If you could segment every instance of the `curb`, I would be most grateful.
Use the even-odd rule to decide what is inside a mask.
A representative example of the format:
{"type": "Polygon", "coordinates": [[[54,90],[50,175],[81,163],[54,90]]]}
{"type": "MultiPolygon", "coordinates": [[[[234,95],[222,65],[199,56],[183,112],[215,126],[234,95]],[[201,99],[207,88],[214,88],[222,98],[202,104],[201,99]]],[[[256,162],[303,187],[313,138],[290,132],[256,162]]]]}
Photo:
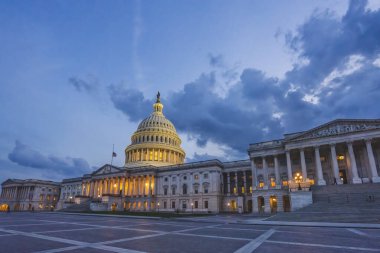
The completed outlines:
{"type": "Polygon", "coordinates": [[[65,215],[72,215],[91,216],[106,217],[121,218],[125,218],[144,219],[156,219],[154,220],[165,219],[161,217],[143,216],[123,215],[109,214],[99,214],[93,213],[95,214],[89,213],[84,213],[66,212],[46,212],[50,214],[65,215]]]}

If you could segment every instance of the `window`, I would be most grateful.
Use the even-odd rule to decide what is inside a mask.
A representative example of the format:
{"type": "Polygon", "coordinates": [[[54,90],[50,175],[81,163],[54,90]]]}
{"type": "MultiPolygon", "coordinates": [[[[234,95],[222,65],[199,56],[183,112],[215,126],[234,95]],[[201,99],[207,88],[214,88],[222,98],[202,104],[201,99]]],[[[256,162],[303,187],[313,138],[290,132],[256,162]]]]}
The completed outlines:
{"type": "Polygon", "coordinates": [[[271,187],[275,187],[276,185],[275,179],[273,178],[269,179],[271,180],[271,187]]]}
{"type": "MultiPolygon", "coordinates": [[[[208,192],[208,186],[205,186],[204,189],[204,193],[207,194],[208,192]]],[[[236,188],[234,188],[234,191],[236,191],[236,188]]]]}
{"type": "Polygon", "coordinates": [[[250,193],[252,193],[252,186],[250,186],[249,189],[250,193]]]}
{"type": "Polygon", "coordinates": [[[172,209],[175,209],[175,201],[172,201],[171,206],[172,209]]]}
{"type": "Polygon", "coordinates": [[[196,208],[197,210],[198,206],[198,201],[194,201],[194,208],[196,208]]]}
{"type": "Polygon", "coordinates": [[[262,181],[259,182],[259,187],[262,188],[264,187],[264,182],[262,181]]]}
{"type": "Polygon", "coordinates": [[[168,180],[167,176],[166,178],[165,176],[164,181],[167,182],[168,180]]]}
{"type": "Polygon", "coordinates": [[[282,183],[283,186],[288,186],[288,181],[287,180],[283,180],[282,183]]]}
{"type": "Polygon", "coordinates": [[[204,201],[204,208],[208,209],[208,201],[204,201]]]}
{"type": "Polygon", "coordinates": [[[204,175],[204,179],[208,179],[208,173],[205,173],[204,175]]]}
{"type": "Polygon", "coordinates": [[[197,174],[195,174],[194,177],[195,180],[198,180],[199,179],[199,175],[197,174]]]}
{"type": "Polygon", "coordinates": [[[198,187],[195,187],[194,189],[194,193],[197,194],[198,194],[198,187]]]}
{"type": "Polygon", "coordinates": [[[176,188],[174,187],[172,187],[172,195],[175,195],[176,193],[176,188]]]}
{"type": "Polygon", "coordinates": [[[169,189],[165,188],[164,189],[164,195],[167,195],[168,191],[167,190],[169,189]]]}
{"type": "Polygon", "coordinates": [[[241,191],[244,195],[245,191],[245,187],[242,187],[241,190],[241,191]]]}
{"type": "Polygon", "coordinates": [[[187,176],[185,176],[184,175],[183,180],[187,180],[187,176]]]}
{"type": "Polygon", "coordinates": [[[167,202],[165,201],[163,203],[164,205],[164,209],[168,208],[167,207],[167,202]]]}
{"type": "Polygon", "coordinates": [[[176,177],[174,175],[172,178],[172,181],[176,181],[176,177]]]}
{"type": "Polygon", "coordinates": [[[185,183],[183,186],[183,194],[187,194],[187,186],[185,183]]]}

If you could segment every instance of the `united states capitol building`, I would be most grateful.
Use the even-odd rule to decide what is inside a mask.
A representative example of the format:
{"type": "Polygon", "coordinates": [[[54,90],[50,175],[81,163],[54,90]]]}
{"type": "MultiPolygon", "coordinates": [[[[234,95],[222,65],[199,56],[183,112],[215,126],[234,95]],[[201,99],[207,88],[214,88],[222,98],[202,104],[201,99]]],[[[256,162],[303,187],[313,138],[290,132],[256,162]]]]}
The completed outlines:
{"type": "Polygon", "coordinates": [[[77,178],[65,179],[60,183],[37,180],[20,180],[10,179],[2,183],[0,206],[2,210],[9,206],[11,210],[27,210],[66,209],[78,207],[87,207],[94,211],[114,210],[123,211],[193,212],[210,212],[269,213],[295,210],[311,204],[313,188],[327,185],[358,184],[367,184],[380,183],[380,119],[370,120],[338,119],[306,131],[283,135],[283,139],[249,144],[247,160],[224,162],[217,160],[211,160],[189,163],[184,163],[186,155],[174,125],[163,114],[163,106],[158,95],[151,114],[140,123],[136,131],[131,137],[131,144],[125,148],[125,164],[121,167],[106,164],[97,170],[77,178]]]}

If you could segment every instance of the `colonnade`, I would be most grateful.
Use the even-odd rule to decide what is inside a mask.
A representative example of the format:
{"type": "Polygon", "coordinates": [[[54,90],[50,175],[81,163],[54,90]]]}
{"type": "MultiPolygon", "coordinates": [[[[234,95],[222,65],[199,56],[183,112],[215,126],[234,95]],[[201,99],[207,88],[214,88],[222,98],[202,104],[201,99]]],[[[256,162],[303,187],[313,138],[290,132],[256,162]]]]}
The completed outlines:
{"type": "Polygon", "coordinates": [[[29,198],[30,186],[22,186],[20,187],[15,186],[11,187],[6,187],[2,190],[0,198],[3,199],[11,200],[20,199],[25,199],[29,198]]]}
{"type": "Polygon", "coordinates": [[[115,177],[98,179],[87,181],[82,183],[82,195],[92,197],[100,197],[106,194],[112,194],[119,195],[123,197],[128,196],[150,196],[155,194],[154,185],[155,187],[155,177],[151,175],[140,175],[142,176],[122,177],[115,177]]]}
{"type": "Polygon", "coordinates": [[[161,149],[157,148],[158,149],[150,148],[142,148],[140,149],[135,149],[127,152],[126,154],[126,158],[127,162],[144,161],[160,161],[172,163],[183,163],[184,157],[184,155],[178,152],[173,151],[165,149],[161,149]]]}
{"type": "Polygon", "coordinates": [[[237,195],[240,193],[244,193],[242,194],[248,193],[252,193],[253,188],[249,181],[248,177],[247,172],[246,170],[242,171],[227,172],[227,195],[229,195],[233,194],[237,195]],[[238,181],[239,183],[238,176],[238,172],[243,172],[243,181],[242,179],[243,184],[242,189],[239,189],[238,186],[238,181]],[[232,189],[232,193],[231,190],[231,184],[232,186],[231,179],[231,172],[234,176],[235,180],[233,180],[236,190],[232,189]]]}
{"type": "MultiPolygon", "coordinates": [[[[285,149],[287,175],[288,181],[293,181],[293,172],[291,156],[291,152],[299,152],[299,155],[301,167],[302,181],[306,181],[308,179],[307,168],[305,158],[305,148],[313,149],[317,181],[317,185],[327,185],[323,175],[322,165],[320,157],[320,150],[321,146],[304,147],[296,149],[285,149]]],[[[338,184],[343,184],[339,175],[339,169],[336,150],[336,145],[344,145],[347,150],[347,156],[350,166],[351,174],[350,183],[356,184],[363,182],[359,177],[359,175],[354,150],[353,141],[348,141],[341,143],[329,143],[322,146],[329,146],[329,151],[331,158],[331,170],[333,176],[338,184]]],[[[375,159],[372,147],[372,139],[364,139],[367,156],[369,163],[369,167],[371,175],[371,181],[375,183],[380,182],[380,178],[377,171],[375,159]]],[[[262,156],[262,166],[265,185],[264,190],[269,183],[268,173],[267,158],[266,156],[262,156]]],[[[253,158],[251,158],[252,180],[252,184],[254,188],[258,187],[257,168],[253,158]]],[[[274,154],[274,167],[276,184],[280,184],[280,174],[279,169],[278,156],[284,154],[274,154]]]]}

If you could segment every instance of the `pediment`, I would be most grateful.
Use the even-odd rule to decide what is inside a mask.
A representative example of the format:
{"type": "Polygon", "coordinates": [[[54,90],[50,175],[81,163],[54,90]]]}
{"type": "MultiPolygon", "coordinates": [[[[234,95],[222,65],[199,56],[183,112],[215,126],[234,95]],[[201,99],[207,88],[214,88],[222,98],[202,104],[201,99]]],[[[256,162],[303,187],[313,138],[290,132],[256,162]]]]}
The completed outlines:
{"type": "Polygon", "coordinates": [[[19,182],[17,182],[13,179],[8,179],[1,184],[2,185],[7,185],[17,183],[19,182]]]}
{"type": "Polygon", "coordinates": [[[339,120],[335,120],[299,134],[294,137],[288,139],[288,141],[296,141],[300,140],[320,138],[334,136],[349,134],[357,132],[361,132],[376,129],[380,129],[380,119],[372,120],[347,120],[341,119],[339,120]]]}
{"type": "Polygon", "coordinates": [[[92,176],[107,174],[111,173],[115,173],[122,172],[122,169],[118,168],[119,167],[108,165],[110,164],[105,164],[107,165],[104,165],[97,170],[92,173],[92,176]]]}

